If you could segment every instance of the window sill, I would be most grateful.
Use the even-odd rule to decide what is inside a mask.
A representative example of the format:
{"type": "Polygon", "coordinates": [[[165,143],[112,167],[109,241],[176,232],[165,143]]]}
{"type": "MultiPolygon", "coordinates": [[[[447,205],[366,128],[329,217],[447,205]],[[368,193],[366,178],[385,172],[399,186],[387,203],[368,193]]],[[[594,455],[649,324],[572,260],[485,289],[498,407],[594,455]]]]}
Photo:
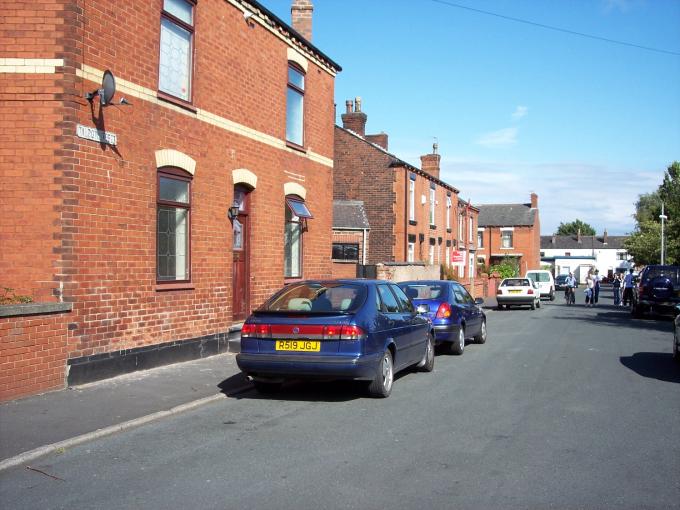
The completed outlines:
{"type": "Polygon", "coordinates": [[[295,143],[294,142],[286,141],[286,146],[289,148],[302,153],[307,154],[307,150],[302,146],[295,143]]]}
{"type": "Polygon", "coordinates": [[[157,94],[158,99],[167,102],[184,109],[192,112],[193,113],[197,113],[197,108],[190,103],[181,99],[161,91],[158,91],[157,94]]]}
{"type": "Polygon", "coordinates": [[[194,290],[196,286],[192,283],[186,282],[188,283],[175,283],[161,284],[163,283],[156,284],[155,289],[158,292],[178,290],[194,290]]]}
{"type": "Polygon", "coordinates": [[[513,247],[500,247],[501,250],[512,250],[515,248],[513,247]]]}
{"type": "Polygon", "coordinates": [[[357,260],[346,260],[332,259],[332,263],[345,264],[357,264],[360,262],[357,260]]]}

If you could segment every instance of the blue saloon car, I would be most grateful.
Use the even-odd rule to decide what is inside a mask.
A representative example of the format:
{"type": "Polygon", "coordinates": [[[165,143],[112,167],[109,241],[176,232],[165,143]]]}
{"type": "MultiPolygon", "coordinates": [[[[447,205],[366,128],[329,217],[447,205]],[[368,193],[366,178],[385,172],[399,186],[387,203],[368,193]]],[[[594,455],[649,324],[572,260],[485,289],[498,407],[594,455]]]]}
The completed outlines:
{"type": "Polygon", "coordinates": [[[403,291],[395,284],[385,281],[349,280],[303,281],[288,285],[275,294],[246,320],[241,331],[241,351],[236,357],[239,368],[252,379],[257,389],[262,392],[274,391],[288,378],[340,378],[366,381],[370,396],[387,397],[391,393],[395,372],[414,365],[424,371],[432,371],[434,363],[434,339],[432,325],[421,307],[420,313],[403,291]]]}
{"type": "Polygon", "coordinates": [[[436,344],[442,344],[450,354],[463,355],[466,339],[473,339],[477,343],[485,343],[487,335],[486,326],[486,316],[480,305],[484,303],[482,299],[473,299],[464,287],[457,282],[445,280],[402,281],[399,285],[405,292],[416,306],[425,305],[428,309],[427,314],[434,326],[436,344]]]}

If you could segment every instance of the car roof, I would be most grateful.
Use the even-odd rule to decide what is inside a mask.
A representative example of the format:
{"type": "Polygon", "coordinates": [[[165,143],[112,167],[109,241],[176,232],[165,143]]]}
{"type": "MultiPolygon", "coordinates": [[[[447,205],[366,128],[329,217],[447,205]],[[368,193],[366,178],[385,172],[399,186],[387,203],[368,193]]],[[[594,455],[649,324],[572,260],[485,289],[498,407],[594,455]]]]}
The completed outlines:
{"type": "Polygon", "coordinates": [[[398,282],[399,285],[405,284],[416,285],[420,284],[423,285],[431,285],[435,284],[440,285],[445,285],[451,283],[458,283],[450,280],[412,280],[408,281],[398,282]]]}

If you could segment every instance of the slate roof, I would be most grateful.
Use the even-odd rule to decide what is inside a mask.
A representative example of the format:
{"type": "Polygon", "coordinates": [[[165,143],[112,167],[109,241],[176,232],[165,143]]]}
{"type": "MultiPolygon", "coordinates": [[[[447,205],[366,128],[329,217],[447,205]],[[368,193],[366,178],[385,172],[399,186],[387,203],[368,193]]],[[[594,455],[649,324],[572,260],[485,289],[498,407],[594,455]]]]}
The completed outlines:
{"type": "Polygon", "coordinates": [[[355,200],[333,200],[333,228],[338,229],[369,229],[370,227],[364,207],[364,202],[355,200]]]}
{"type": "Polygon", "coordinates": [[[581,236],[581,243],[579,243],[576,236],[557,235],[553,244],[553,236],[541,236],[541,249],[625,249],[623,243],[630,236],[607,236],[607,244],[604,244],[603,236],[581,236]]]}
{"type": "Polygon", "coordinates": [[[524,226],[534,226],[536,218],[536,209],[532,209],[530,204],[491,204],[487,205],[478,205],[479,212],[478,227],[490,227],[494,226],[501,227],[524,226]]]}

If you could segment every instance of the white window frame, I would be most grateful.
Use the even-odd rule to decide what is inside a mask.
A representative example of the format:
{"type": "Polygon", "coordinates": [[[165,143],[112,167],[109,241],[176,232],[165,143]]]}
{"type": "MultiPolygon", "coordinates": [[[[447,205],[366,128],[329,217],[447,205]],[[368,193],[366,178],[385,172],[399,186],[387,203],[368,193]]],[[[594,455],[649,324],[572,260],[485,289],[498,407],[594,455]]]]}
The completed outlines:
{"type": "Polygon", "coordinates": [[[448,231],[451,227],[450,222],[450,215],[452,204],[451,196],[447,196],[447,200],[446,221],[446,228],[448,231]]]}
{"type": "Polygon", "coordinates": [[[436,191],[434,188],[430,188],[430,225],[435,225],[435,209],[436,195],[436,191]]]}
{"type": "Polygon", "coordinates": [[[413,242],[408,242],[407,261],[408,262],[413,262],[415,261],[414,256],[415,258],[415,243],[413,242]]]}
{"type": "Polygon", "coordinates": [[[415,179],[409,178],[409,221],[415,221],[415,179]]]}

